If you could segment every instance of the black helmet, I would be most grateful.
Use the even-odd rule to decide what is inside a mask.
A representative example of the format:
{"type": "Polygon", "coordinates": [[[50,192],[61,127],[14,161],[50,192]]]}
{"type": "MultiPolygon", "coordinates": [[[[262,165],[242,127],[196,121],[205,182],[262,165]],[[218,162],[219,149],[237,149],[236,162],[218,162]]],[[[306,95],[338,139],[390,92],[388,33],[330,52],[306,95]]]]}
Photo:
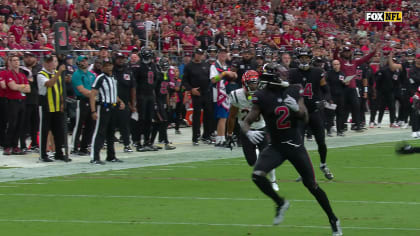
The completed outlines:
{"type": "Polygon", "coordinates": [[[416,55],[415,50],[411,49],[407,49],[406,53],[405,51],[407,57],[414,56],[416,55]]]}
{"type": "Polygon", "coordinates": [[[218,50],[216,46],[212,45],[210,45],[209,47],[208,45],[207,52],[210,53],[212,52],[217,53],[218,50]]]}
{"type": "Polygon", "coordinates": [[[288,87],[289,86],[288,79],[288,69],[285,67],[279,64],[274,62],[270,62],[270,63],[265,64],[263,68],[263,72],[261,78],[261,84],[264,85],[272,85],[284,87],[288,87]]]}
{"type": "Polygon", "coordinates": [[[234,50],[239,50],[240,52],[241,48],[240,45],[233,43],[232,43],[230,47],[231,51],[234,50]]]}
{"type": "Polygon", "coordinates": [[[159,62],[159,66],[162,72],[166,72],[168,71],[170,66],[169,61],[167,58],[164,57],[160,59],[159,62]]]}
{"type": "Polygon", "coordinates": [[[301,48],[298,52],[297,57],[299,58],[303,56],[309,56],[307,57],[312,58],[312,51],[308,48],[301,48]]]}
{"type": "Polygon", "coordinates": [[[148,63],[150,63],[152,61],[153,55],[153,51],[149,48],[145,47],[144,46],[141,50],[140,54],[143,61],[143,62],[148,63]]]}
{"type": "Polygon", "coordinates": [[[362,56],[365,54],[359,49],[355,49],[354,51],[354,55],[357,56],[362,56]]]}

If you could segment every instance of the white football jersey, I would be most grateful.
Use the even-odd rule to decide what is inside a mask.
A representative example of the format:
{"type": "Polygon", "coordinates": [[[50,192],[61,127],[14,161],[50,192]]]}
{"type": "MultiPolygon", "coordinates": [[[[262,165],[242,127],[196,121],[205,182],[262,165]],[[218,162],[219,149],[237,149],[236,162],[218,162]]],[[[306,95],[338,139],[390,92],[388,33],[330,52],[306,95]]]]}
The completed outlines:
{"type": "MultiPolygon", "coordinates": [[[[231,106],[235,106],[239,109],[238,114],[238,122],[242,128],[243,124],[243,123],[246,117],[251,110],[253,104],[252,104],[251,100],[248,100],[245,90],[241,88],[231,92],[229,95],[231,106]]],[[[251,129],[261,129],[265,127],[265,122],[261,114],[260,116],[255,122],[251,124],[251,129]]]]}

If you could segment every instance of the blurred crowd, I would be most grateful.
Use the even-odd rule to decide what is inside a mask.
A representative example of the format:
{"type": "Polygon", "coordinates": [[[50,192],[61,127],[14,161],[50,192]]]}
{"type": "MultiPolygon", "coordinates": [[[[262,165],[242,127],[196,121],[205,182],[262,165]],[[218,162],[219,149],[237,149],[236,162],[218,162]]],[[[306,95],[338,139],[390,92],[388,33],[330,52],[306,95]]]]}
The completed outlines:
{"type": "MultiPolygon", "coordinates": [[[[353,59],[362,58],[381,45],[369,61],[357,68],[358,112],[354,113],[354,108],[341,104],[339,116],[348,121],[349,113],[360,115],[350,128],[337,123],[335,119],[325,118],[325,130],[330,136],[335,131],[341,135],[348,129],[361,131],[366,127],[380,127],[384,111],[390,110],[391,128],[413,126],[413,137],[420,137],[420,125],[411,121],[419,115],[412,113],[416,103],[415,97],[420,81],[418,70],[420,66],[419,5],[417,1],[388,0],[384,1],[340,0],[317,1],[305,0],[288,1],[244,0],[193,0],[183,1],[161,0],[36,0],[32,1],[16,0],[0,0],[0,62],[4,67],[0,75],[1,91],[1,146],[8,150],[7,154],[21,154],[27,151],[38,149],[37,133],[39,128],[37,75],[55,53],[53,24],[57,22],[67,22],[69,29],[69,43],[72,50],[66,55],[57,55],[56,70],[60,64],[65,66],[60,75],[66,85],[68,131],[72,131],[77,122],[76,101],[81,100],[79,91],[72,81],[75,72],[79,70],[82,62],[87,59],[88,67],[83,69],[98,77],[101,73],[104,61],[113,60],[114,67],[122,69],[118,73],[130,74],[133,84],[129,86],[126,104],[127,115],[131,123],[129,135],[133,136],[129,141],[121,139],[127,152],[132,151],[130,145],[134,143],[138,151],[157,151],[152,135],[161,134],[159,139],[169,151],[174,148],[163,131],[174,126],[177,134],[181,134],[179,127],[193,125],[192,112],[194,107],[196,120],[192,141],[197,144],[201,135],[203,142],[220,146],[222,131],[215,131],[219,128],[216,108],[209,109],[204,105],[199,107],[194,99],[197,93],[191,85],[191,61],[196,64],[203,63],[208,65],[207,79],[212,79],[210,71],[217,61],[226,61],[226,70],[232,70],[236,75],[229,78],[224,89],[227,94],[242,86],[241,77],[248,69],[263,73],[264,64],[272,62],[280,63],[289,68],[299,68],[299,48],[311,49],[311,66],[322,68],[326,75],[332,71],[340,72],[340,66],[334,66],[335,57],[349,51],[353,59]],[[364,18],[365,11],[389,11],[403,11],[403,21],[394,23],[366,22],[364,18]],[[11,99],[24,100],[27,108],[14,116],[6,115],[11,99]],[[168,93],[163,94],[167,101],[158,104],[159,94],[147,94],[148,88],[153,90],[167,80],[168,93]],[[151,70],[159,83],[152,83],[152,87],[141,87],[143,79],[149,75],[142,70],[153,65],[151,70]],[[207,127],[202,136],[197,128],[197,109],[205,109],[204,122],[207,127]],[[152,107],[139,105],[142,98],[154,97],[152,107]],[[23,115],[21,126],[16,124],[10,129],[10,119],[23,115]],[[144,115],[153,112],[160,115],[157,123],[155,115],[144,115]],[[367,111],[371,112],[370,120],[366,120],[365,115],[367,111]],[[10,86],[8,77],[13,77],[15,81],[10,86]],[[20,145],[8,139],[20,139],[20,145]],[[13,86],[21,83],[27,85],[20,88],[13,86]],[[30,135],[32,143],[27,146],[27,139],[30,135]],[[7,91],[18,91],[22,96],[12,93],[7,91]],[[117,58],[124,58],[116,66],[117,58]],[[188,82],[184,77],[187,68],[187,72],[188,82]],[[162,107],[154,108],[155,103],[162,107]],[[19,64],[13,64],[18,58],[19,64]],[[379,119],[375,118],[379,110],[379,119]],[[165,114],[162,118],[162,108],[165,114]]],[[[216,83],[209,85],[209,102],[218,104],[216,83]]],[[[87,149],[78,143],[70,149],[76,153],[87,154],[87,149]]],[[[201,94],[208,95],[202,89],[201,94]]],[[[234,135],[240,135],[237,129],[234,135]]],[[[127,127],[116,127],[121,130],[127,127]]]]}

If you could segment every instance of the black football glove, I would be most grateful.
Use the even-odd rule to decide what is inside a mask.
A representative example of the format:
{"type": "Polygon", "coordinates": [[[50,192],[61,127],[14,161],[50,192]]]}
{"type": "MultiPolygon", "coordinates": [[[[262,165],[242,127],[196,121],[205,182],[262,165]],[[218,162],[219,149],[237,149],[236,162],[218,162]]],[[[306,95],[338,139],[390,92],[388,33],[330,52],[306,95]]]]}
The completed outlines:
{"type": "Polygon", "coordinates": [[[234,141],[232,136],[228,136],[226,142],[227,147],[231,149],[232,150],[233,150],[233,146],[236,146],[236,142],[234,141]]]}

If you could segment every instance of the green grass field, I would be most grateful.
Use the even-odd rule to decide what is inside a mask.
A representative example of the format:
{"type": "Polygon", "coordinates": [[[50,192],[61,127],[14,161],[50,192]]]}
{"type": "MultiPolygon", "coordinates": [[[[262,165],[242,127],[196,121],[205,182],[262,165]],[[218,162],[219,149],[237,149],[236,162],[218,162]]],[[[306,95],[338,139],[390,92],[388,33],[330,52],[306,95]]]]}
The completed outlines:
{"type": "MultiPolygon", "coordinates": [[[[0,235],[43,235],[73,235],[120,235],[195,235],[203,236],[208,235],[228,236],[245,235],[307,235],[311,236],[332,235],[326,216],[303,185],[294,181],[298,175],[291,165],[287,162],[276,170],[281,194],[291,201],[291,206],[287,212],[283,223],[279,226],[271,226],[274,213],[274,204],[260,192],[250,179],[251,171],[243,158],[230,159],[131,169],[90,174],[82,174],[52,178],[0,183],[0,235]]],[[[397,156],[394,152],[394,143],[359,146],[329,150],[328,163],[336,178],[334,182],[326,181],[319,169],[319,158],[316,152],[310,152],[320,186],[327,192],[334,210],[341,221],[344,235],[377,236],[388,235],[420,236],[420,155],[397,156]]]]}

